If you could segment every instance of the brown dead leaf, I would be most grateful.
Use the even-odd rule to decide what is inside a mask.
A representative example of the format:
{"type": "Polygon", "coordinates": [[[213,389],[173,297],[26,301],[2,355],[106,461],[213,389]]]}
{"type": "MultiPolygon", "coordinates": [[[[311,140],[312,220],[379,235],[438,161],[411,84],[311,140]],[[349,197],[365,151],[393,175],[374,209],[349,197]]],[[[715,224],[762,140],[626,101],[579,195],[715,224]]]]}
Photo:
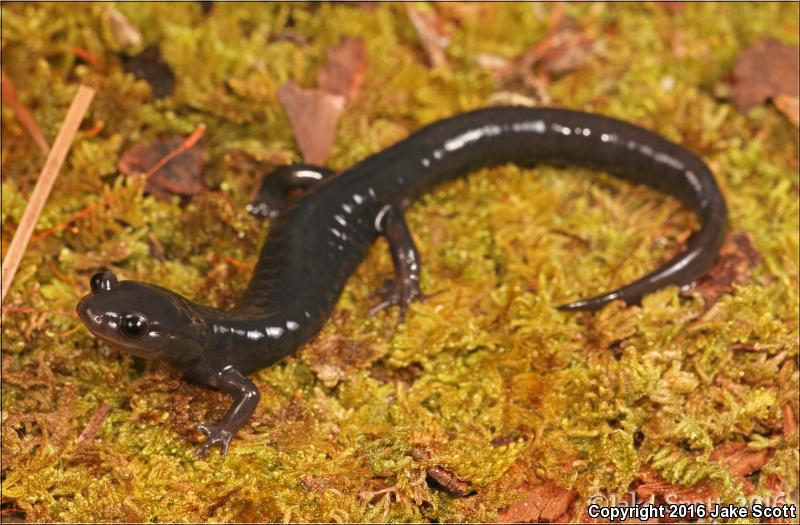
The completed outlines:
{"type": "Polygon", "coordinates": [[[569,510],[576,497],[576,492],[561,488],[552,481],[547,481],[542,484],[534,486],[527,485],[522,488],[525,498],[524,500],[513,504],[506,508],[502,509],[498,512],[498,522],[512,523],[545,521],[550,522],[559,521],[569,510]]]}
{"type": "MultiPolygon", "coordinates": [[[[175,195],[190,196],[203,192],[206,188],[202,181],[202,177],[204,162],[204,155],[202,143],[198,143],[176,155],[148,177],[145,188],[150,193],[163,200],[168,200],[171,194],[175,195]]],[[[148,173],[164,159],[180,148],[185,141],[185,137],[176,136],[158,139],[147,145],[135,145],[124,152],[117,165],[119,171],[128,176],[148,173]]]]}
{"type": "Polygon", "coordinates": [[[551,100],[547,90],[552,78],[563,76],[580,68],[595,50],[595,39],[585,34],[574,19],[563,14],[563,3],[557,2],[553,6],[548,33],[541,39],[511,60],[494,55],[483,54],[476,57],[479,65],[493,76],[497,82],[500,92],[492,96],[503,102],[510,101],[508,95],[498,99],[497,95],[508,93],[529,98],[532,105],[549,105],[551,100]]]}
{"type": "Polygon", "coordinates": [[[584,34],[580,29],[577,23],[571,17],[565,17],[559,24],[553,34],[545,40],[545,45],[535,48],[537,52],[537,66],[552,77],[558,77],[576,70],[585,63],[594,47],[594,39],[584,34]]]}
{"type": "Polygon", "coordinates": [[[333,94],[341,95],[350,100],[356,97],[362,86],[367,64],[366,50],[363,42],[360,38],[344,37],[340,45],[328,49],[326,62],[318,74],[317,81],[319,88],[333,94]]]}
{"type": "Polygon", "coordinates": [[[319,379],[328,387],[333,387],[340,381],[350,376],[357,370],[367,366],[379,357],[374,348],[366,342],[353,340],[339,335],[323,335],[318,339],[317,343],[306,347],[302,354],[302,359],[316,372],[319,379]]]}
{"type": "Polygon", "coordinates": [[[738,231],[729,232],[719,252],[719,259],[706,275],[697,280],[693,287],[681,293],[687,296],[698,292],[705,300],[706,308],[710,308],[718,299],[724,293],[733,291],[735,285],[742,285],[747,281],[753,269],[762,259],[761,253],[755,248],[752,237],[749,233],[738,231]]]}
{"type": "Polygon", "coordinates": [[[728,470],[734,478],[740,481],[746,476],[761,469],[767,463],[770,454],[768,449],[754,450],[748,448],[746,443],[740,442],[725,442],[716,446],[709,457],[713,461],[728,470]]]}
{"type": "Polygon", "coordinates": [[[800,98],[797,96],[791,96],[781,93],[779,93],[772,98],[773,102],[777,109],[787,117],[796,127],[800,127],[800,98]]]}
{"type": "Polygon", "coordinates": [[[305,89],[289,80],[278,89],[278,97],[285,110],[290,122],[299,148],[303,156],[304,161],[311,164],[324,164],[330,154],[335,137],[337,122],[345,106],[346,97],[317,89],[305,89]]]}
{"type": "Polygon", "coordinates": [[[781,94],[796,98],[800,89],[798,58],[798,48],[767,38],[759,41],[741,53],[733,72],[734,81],[731,96],[734,103],[741,111],[745,112],[769,98],[781,94]]]}
{"type": "MultiPolygon", "coordinates": [[[[671,484],[662,477],[660,473],[648,466],[642,466],[638,477],[641,482],[635,489],[637,496],[643,500],[655,496],[659,502],[668,501],[675,503],[698,503],[717,499],[720,494],[708,478],[690,487],[671,484]]],[[[740,442],[725,442],[716,446],[710,455],[710,459],[730,472],[731,476],[738,482],[742,483],[745,493],[749,495],[755,491],[755,487],[746,476],[758,471],[768,462],[770,454],[768,449],[756,450],[748,449],[747,444],[740,442]]]]}
{"type": "Polygon", "coordinates": [[[645,500],[655,496],[658,502],[669,501],[675,503],[698,503],[719,498],[719,491],[714,488],[708,480],[704,480],[692,487],[686,487],[669,483],[656,471],[649,466],[642,466],[638,478],[641,482],[635,489],[636,494],[639,499],[645,500]]]}
{"type": "Polygon", "coordinates": [[[447,63],[445,50],[450,42],[451,38],[440,18],[433,12],[422,12],[412,3],[405,3],[406,11],[409,18],[416,31],[428,59],[429,65],[433,67],[446,66],[447,63]]]}

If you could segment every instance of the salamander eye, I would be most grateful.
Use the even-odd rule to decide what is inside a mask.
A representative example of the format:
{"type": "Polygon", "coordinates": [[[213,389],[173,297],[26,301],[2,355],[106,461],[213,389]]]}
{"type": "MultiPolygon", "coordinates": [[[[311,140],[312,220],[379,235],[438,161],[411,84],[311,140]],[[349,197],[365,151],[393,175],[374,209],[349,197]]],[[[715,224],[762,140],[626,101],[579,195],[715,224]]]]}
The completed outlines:
{"type": "Polygon", "coordinates": [[[116,285],[118,281],[113,272],[109,271],[103,271],[95,274],[91,277],[90,282],[91,289],[94,294],[102,290],[106,291],[110,291],[112,287],[116,285]]]}
{"type": "Polygon", "coordinates": [[[120,324],[120,329],[125,336],[132,339],[140,337],[147,332],[148,324],[146,318],[138,314],[126,314],[123,318],[120,324]]]}

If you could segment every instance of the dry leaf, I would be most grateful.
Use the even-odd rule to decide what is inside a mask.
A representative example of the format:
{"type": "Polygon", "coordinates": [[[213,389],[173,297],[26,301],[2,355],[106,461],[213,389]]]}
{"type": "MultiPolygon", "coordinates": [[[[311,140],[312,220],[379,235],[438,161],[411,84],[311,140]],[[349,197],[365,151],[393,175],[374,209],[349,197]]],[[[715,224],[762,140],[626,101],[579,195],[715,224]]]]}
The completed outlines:
{"type": "MultiPolygon", "coordinates": [[[[163,200],[168,200],[171,194],[189,196],[197,194],[205,190],[202,178],[204,159],[202,141],[181,152],[148,177],[145,188],[150,193],[163,200]]],[[[118,169],[124,174],[130,176],[147,173],[162,160],[184,143],[185,137],[168,137],[163,139],[159,139],[147,145],[136,145],[125,151],[118,162],[118,169]]]]}
{"type": "Polygon", "coordinates": [[[319,88],[330,93],[342,95],[351,101],[356,96],[362,87],[364,75],[367,65],[367,59],[366,50],[363,42],[360,38],[344,37],[340,45],[328,49],[326,62],[318,74],[317,79],[319,88]]]}
{"type": "Polygon", "coordinates": [[[450,42],[450,36],[437,15],[431,12],[421,12],[411,3],[405,4],[407,14],[415,29],[431,66],[436,67],[446,65],[446,57],[445,50],[450,42]]]}
{"type": "Polygon", "coordinates": [[[292,127],[299,148],[302,153],[304,161],[311,164],[324,164],[330,154],[335,137],[337,123],[345,104],[345,97],[317,89],[305,89],[290,81],[283,84],[278,91],[278,97],[285,110],[292,127]]]}
{"type": "MultiPolygon", "coordinates": [[[[655,495],[660,501],[670,501],[674,503],[698,503],[718,499],[719,492],[708,478],[691,487],[686,487],[669,483],[656,471],[647,465],[640,470],[639,478],[642,482],[635,490],[638,497],[645,500],[655,495]]],[[[749,495],[755,491],[755,487],[746,476],[758,471],[767,463],[770,454],[768,449],[752,450],[748,449],[747,444],[742,442],[725,442],[716,446],[708,457],[713,461],[730,472],[731,476],[739,483],[742,483],[745,493],[749,495]]]]}
{"type": "Polygon", "coordinates": [[[564,516],[569,510],[576,497],[576,492],[561,488],[552,481],[546,481],[545,483],[535,486],[528,486],[523,488],[524,500],[513,504],[498,513],[498,522],[533,522],[542,521],[553,522],[564,516]]]}
{"type": "Polygon", "coordinates": [[[683,292],[684,296],[698,293],[704,298],[707,309],[714,304],[723,293],[733,291],[735,284],[742,285],[748,280],[753,268],[762,260],[762,255],[754,246],[752,237],[749,233],[738,231],[728,233],[719,253],[719,260],[704,276],[697,280],[693,287],[683,292]]]}
{"type": "Polygon", "coordinates": [[[595,40],[583,33],[574,19],[563,16],[563,7],[557,7],[561,4],[554,4],[550,30],[546,36],[511,60],[493,55],[482,54],[476,57],[479,65],[486,70],[497,80],[500,92],[493,94],[493,99],[500,103],[519,103],[510,97],[522,97],[530,99],[532,105],[547,105],[552,102],[547,90],[551,77],[558,77],[574,71],[583,65],[595,49],[595,40]]]}
{"type": "Polygon", "coordinates": [[[675,503],[698,503],[719,498],[719,493],[708,480],[704,480],[692,487],[686,487],[669,483],[656,471],[648,466],[642,466],[638,476],[641,483],[635,488],[636,496],[643,501],[655,496],[660,501],[669,501],[675,503]]]}
{"type": "Polygon", "coordinates": [[[740,442],[725,442],[716,446],[708,458],[728,470],[734,478],[740,481],[753,472],[760,470],[767,462],[769,458],[769,450],[765,449],[756,450],[752,450],[748,448],[746,443],[740,442]]]}
{"type": "Polygon", "coordinates": [[[739,57],[733,73],[734,81],[731,96],[732,100],[741,111],[745,112],[769,98],[781,94],[796,98],[800,89],[798,58],[798,47],[790,46],[772,39],[763,39],[741,53],[739,57]]]}
{"type": "Polygon", "coordinates": [[[800,98],[797,96],[791,96],[781,93],[774,96],[772,100],[777,109],[787,117],[796,127],[800,127],[800,98]]]}
{"type": "Polygon", "coordinates": [[[567,17],[559,25],[555,33],[546,40],[546,44],[538,52],[537,66],[551,76],[558,77],[576,70],[585,63],[594,47],[594,39],[583,34],[572,18],[567,17]]]}

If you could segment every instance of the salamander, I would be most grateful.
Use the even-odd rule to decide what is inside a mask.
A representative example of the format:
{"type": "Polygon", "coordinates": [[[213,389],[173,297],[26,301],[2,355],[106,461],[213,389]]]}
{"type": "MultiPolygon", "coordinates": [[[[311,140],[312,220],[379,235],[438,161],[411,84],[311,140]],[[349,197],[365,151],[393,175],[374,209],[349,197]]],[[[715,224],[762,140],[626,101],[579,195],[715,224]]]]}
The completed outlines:
{"type": "Polygon", "coordinates": [[[425,126],[398,143],[339,173],[317,166],[298,164],[280,167],[264,178],[258,197],[248,208],[252,213],[271,218],[269,231],[247,289],[233,309],[223,310],[199,304],[155,284],[117,279],[111,271],[98,272],[90,279],[91,292],[77,303],[77,314],[92,334],[132,354],[165,361],[189,378],[226,392],[234,401],[220,422],[196,426],[208,436],[197,452],[206,455],[216,445],[224,455],[233,436],[248,421],[259,401],[259,390],[246,376],[294,353],[320,330],[333,310],[347,280],[365,256],[374,239],[383,235],[388,241],[394,265],[394,277],[381,290],[381,301],[372,311],[398,305],[401,322],[411,301],[424,298],[420,285],[420,256],[404,219],[404,211],[423,194],[442,183],[481,168],[512,163],[528,168],[541,163],[570,164],[598,169],[674,196],[697,215],[702,226],[691,236],[683,250],[660,267],[637,280],[612,291],[557,307],[565,311],[596,310],[614,300],[637,303],[644,295],[669,285],[687,285],[704,274],[714,263],[727,228],[727,205],[709,168],[696,154],[650,131],[614,118],[564,109],[516,107],[491,107],[460,114],[425,126]]]}

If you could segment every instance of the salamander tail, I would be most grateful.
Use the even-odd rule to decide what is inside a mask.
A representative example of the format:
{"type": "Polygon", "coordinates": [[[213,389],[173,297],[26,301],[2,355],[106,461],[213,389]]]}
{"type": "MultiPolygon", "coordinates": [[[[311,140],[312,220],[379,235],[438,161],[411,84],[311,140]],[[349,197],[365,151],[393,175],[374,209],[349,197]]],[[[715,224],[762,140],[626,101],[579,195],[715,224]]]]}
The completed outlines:
{"type": "Polygon", "coordinates": [[[712,200],[700,214],[704,219],[702,228],[693,234],[684,250],[658,269],[631,283],[610,292],[589,298],[568,303],[557,307],[560,311],[594,311],[615,300],[622,300],[629,305],[639,303],[644,295],[670,285],[686,286],[705,274],[717,262],[719,249],[724,239],[727,229],[727,209],[723,199],[719,197],[712,200]]]}

